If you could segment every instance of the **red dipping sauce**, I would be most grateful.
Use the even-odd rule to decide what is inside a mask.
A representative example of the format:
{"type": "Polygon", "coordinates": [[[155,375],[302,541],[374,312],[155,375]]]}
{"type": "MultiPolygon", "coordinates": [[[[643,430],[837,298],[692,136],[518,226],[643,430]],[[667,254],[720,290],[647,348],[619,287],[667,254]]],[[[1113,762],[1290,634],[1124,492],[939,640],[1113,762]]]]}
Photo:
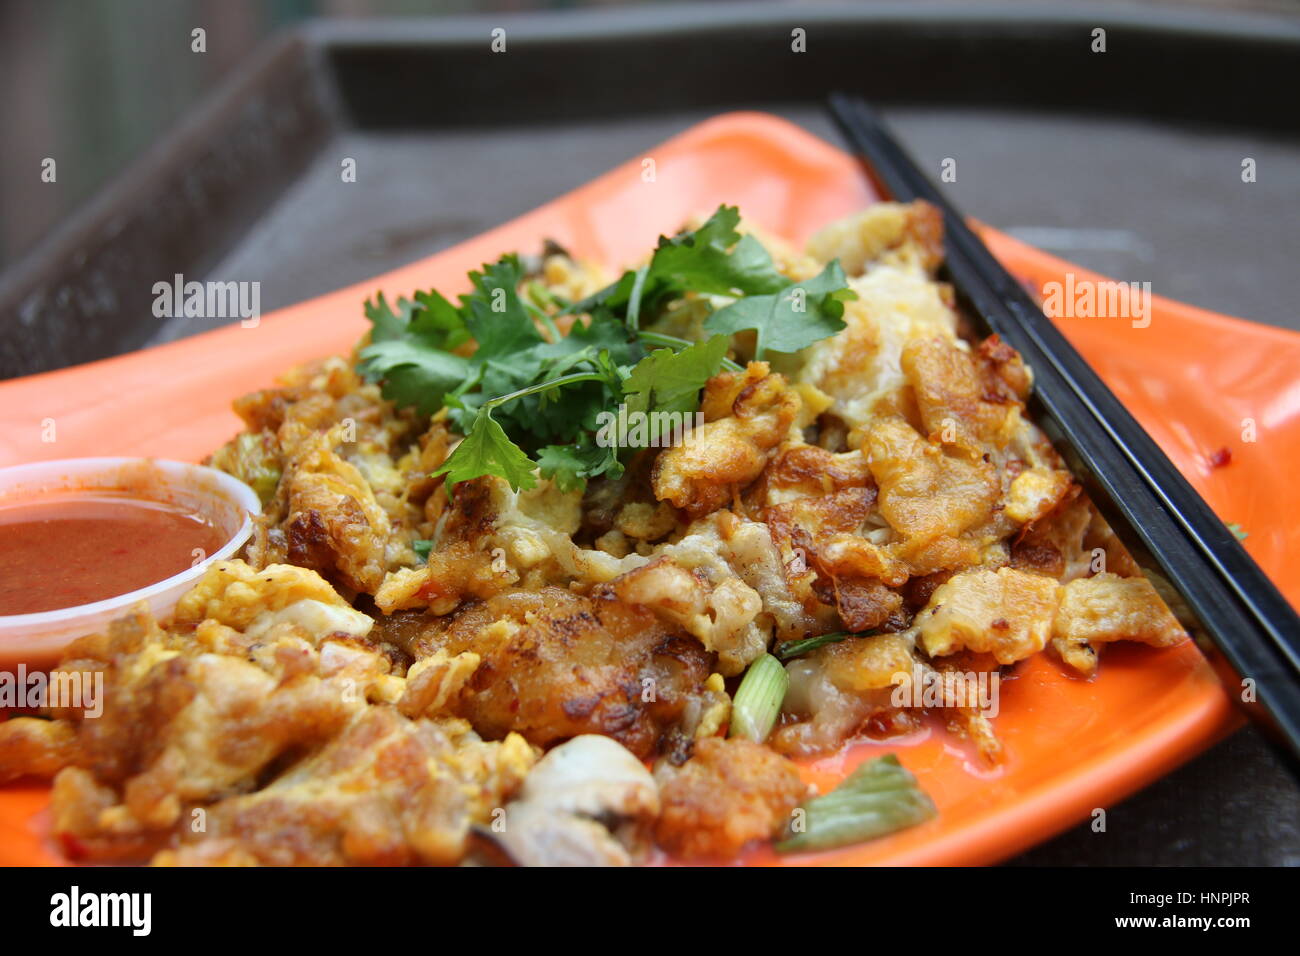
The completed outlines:
{"type": "Polygon", "coordinates": [[[24,614],[81,606],[143,588],[182,572],[224,546],[226,537],[205,518],[174,506],[122,494],[81,491],[0,507],[0,615],[24,614]]]}

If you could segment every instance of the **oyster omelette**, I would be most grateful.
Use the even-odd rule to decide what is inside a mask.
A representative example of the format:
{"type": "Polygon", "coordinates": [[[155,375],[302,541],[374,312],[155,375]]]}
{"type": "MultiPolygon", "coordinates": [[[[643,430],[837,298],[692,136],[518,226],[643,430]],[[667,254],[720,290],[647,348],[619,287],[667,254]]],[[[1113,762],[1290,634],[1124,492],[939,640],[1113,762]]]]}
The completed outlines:
{"type": "Polygon", "coordinates": [[[365,305],[372,327],[354,353],[290,370],[279,384],[234,403],[246,428],[209,461],[253,486],[266,504],[243,558],[215,564],[161,624],[142,609],[69,647],[58,669],[105,674],[105,711],[99,719],[60,709],[0,723],[0,779],[52,778],[51,830],[71,859],[169,864],[632,864],[661,857],[726,861],[756,841],[793,853],[867,839],[927,820],[937,809],[894,755],[869,762],[825,795],[804,784],[798,763],[866,737],[888,741],[934,716],[990,765],[1005,758],[989,703],[961,689],[995,681],[1038,653],[1087,678],[1113,640],[1167,647],[1187,636],[1024,410],[1032,373],[997,337],[976,341],[941,280],[942,219],[934,207],[881,203],[816,235],[800,254],[743,226],[734,207],[661,242],[646,261],[612,281],[551,242],[535,257],[508,255],[470,275],[472,290],[455,304],[432,289],[391,305],[380,295],[365,305]]]}

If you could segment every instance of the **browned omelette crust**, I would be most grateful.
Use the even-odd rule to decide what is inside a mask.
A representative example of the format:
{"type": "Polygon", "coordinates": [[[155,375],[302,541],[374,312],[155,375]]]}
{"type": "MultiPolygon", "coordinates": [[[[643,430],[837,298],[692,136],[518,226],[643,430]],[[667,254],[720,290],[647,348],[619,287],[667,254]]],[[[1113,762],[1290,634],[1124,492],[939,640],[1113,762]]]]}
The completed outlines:
{"type": "Polygon", "coordinates": [[[515,734],[499,743],[483,742],[464,721],[429,715],[407,705],[403,669],[390,651],[364,641],[332,636],[320,641],[290,625],[253,639],[209,620],[192,633],[162,631],[142,609],[100,634],[76,642],[58,670],[104,674],[105,710],[100,718],[87,719],[78,710],[52,711],[53,721],[19,717],[0,724],[0,781],[21,775],[53,775],[52,830],[67,854],[75,860],[146,860],[158,853],[157,863],[455,863],[464,851],[470,826],[504,804],[535,759],[535,751],[515,734]]]}
{"type": "Polygon", "coordinates": [[[463,856],[469,823],[486,818],[522,780],[524,767],[493,761],[488,745],[463,745],[457,725],[407,720],[390,707],[369,708],[324,747],[259,791],[222,800],[208,812],[203,835],[184,831],[178,848],[159,854],[156,865],[205,865],[247,862],[265,865],[370,865],[454,864],[463,856]],[[481,773],[462,774],[451,769],[458,763],[477,760],[485,764],[481,773]]]}
{"type": "MultiPolygon", "coordinates": [[[[374,593],[397,558],[414,558],[406,545],[420,517],[420,505],[428,489],[402,488],[401,476],[393,474],[380,484],[368,464],[394,460],[414,442],[417,433],[414,415],[398,411],[381,399],[378,387],[364,383],[350,364],[339,358],[292,369],[281,387],[256,391],[236,401],[233,406],[263,450],[260,465],[280,473],[275,492],[258,520],[249,553],[255,564],[290,563],[314,570],[344,590],[374,593]]],[[[251,482],[250,463],[228,445],[211,455],[211,463],[251,482]]]]}
{"type": "Polygon", "coordinates": [[[659,774],[661,811],[654,835],[659,846],[681,858],[730,858],[751,841],[764,841],[779,835],[790,822],[791,814],[808,793],[795,765],[767,748],[743,739],[706,738],[697,743],[693,757],[679,768],[662,768],[659,774]]]}
{"type": "Polygon", "coordinates": [[[738,491],[756,479],[767,464],[767,453],[786,436],[800,406],[799,397],[788,389],[784,376],[770,372],[766,362],[751,362],[744,372],[723,372],[708,381],[700,407],[706,423],[689,441],[664,450],[657,459],[650,479],[657,498],[677,507],[691,517],[700,517],[729,503],[738,491]]]}
{"type": "Polygon", "coordinates": [[[706,693],[703,685],[712,670],[710,657],[693,638],[665,625],[648,611],[617,601],[603,588],[590,597],[549,586],[538,591],[510,591],[467,606],[443,619],[429,619],[422,616],[396,616],[385,632],[419,660],[441,650],[452,655],[471,652],[480,656],[479,666],[450,707],[450,712],[469,720],[477,731],[492,740],[514,730],[536,745],[545,746],[580,734],[595,733],[613,737],[642,759],[658,752],[663,736],[683,738],[664,742],[662,750],[689,746],[691,719],[698,719],[706,693]]]}

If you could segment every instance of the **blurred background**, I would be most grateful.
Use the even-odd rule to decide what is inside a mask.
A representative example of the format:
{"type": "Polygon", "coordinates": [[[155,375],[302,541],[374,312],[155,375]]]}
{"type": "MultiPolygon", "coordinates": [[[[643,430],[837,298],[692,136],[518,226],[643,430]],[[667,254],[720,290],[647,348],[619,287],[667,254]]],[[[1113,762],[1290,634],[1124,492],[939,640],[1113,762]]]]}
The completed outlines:
{"type": "MultiPolygon", "coordinates": [[[[209,0],[0,0],[0,131],[0,270],[14,261],[131,160],[242,62],[260,43],[277,30],[311,17],[358,18],[498,13],[648,5],[614,0],[209,0]],[[33,188],[32,170],[47,156],[59,156],[59,189],[33,188]],[[214,39],[203,56],[193,56],[185,39],[198,24],[214,39]]],[[[1151,0],[1142,6],[1292,13],[1300,14],[1300,0],[1151,0]]],[[[1021,0],[1024,6],[1059,6],[1059,0],[1021,0]]],[[[675,2],[654,3],[671,20],[675,2]]]]}

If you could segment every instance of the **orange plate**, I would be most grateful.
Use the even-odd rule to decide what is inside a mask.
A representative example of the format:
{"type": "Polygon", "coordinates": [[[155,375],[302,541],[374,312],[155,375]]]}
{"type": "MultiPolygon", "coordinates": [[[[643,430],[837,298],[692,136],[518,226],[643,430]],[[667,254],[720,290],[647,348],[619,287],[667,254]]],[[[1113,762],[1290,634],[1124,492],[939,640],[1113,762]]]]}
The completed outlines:
{"type": "MultiPolygon", "coordinates": [[[[101,362],[0,384],[0,465],[57,457],[136,454],[199,460],[241,427],[229,407],[232,398],[267,385],[291,364],[348,350],[367,328],[361,309],[362,298],[381,288],[391,297],[432,285],[448,292],[466,288],[465,272],[507,250],[533,250],[549,235],[584,257],[616,266],[634,260],[688,218],[726,201],[769,231],[801,242],[828,220],[853,212],[875,199],[852,158],[780,118],[740,112],[709,120],[646,154],[656,160],[655,182],[643,182],[641,157],[577,190],[495,230],[423,261],[266,317],[256,329],[234,327],[101,362]],[[46,419],[56,422],[57,442],[41,441],[46,419]]],[[[806,777],[825,789],[862,759],[895,750],[936,801],[941,814],[928,824],[866,845],[779,861],[766,849],[749,853],[746,863],[977,864],[1003,859],[1112,804],[1192,756],[1235,724],[1229,702],[1191,643],[1161,651],[1138,646],[1114,646],[1104,657],[1101,676],[1090,683],[1068,677],[1044,654],[1026,663],[1006,686],[996,726],[1010,757],[997,772],[979,771],[962,745],[938,728],[888,745],[864,744],[806,766],[806,777]]],[[[1148,329],[1117,319],[1064,319],[1064,331],[1224,519],[1249,530],[1248,549],[1294,603],[1300,601],[1300,565],[1284,560],[1300,543],[1300,500],[1289,485],[1300,461],[1300,336],[1156,298],[1148,329]],[[1225,445],[1232,450],[1231,465],[1211,469],[1206,457],[1225,445]],[[1254,420],[1258,441],[1243,442],[1243,419],[1254,420]]],[[[0,863],[58,863],[45,834],[46,788],[19,785],[0,790],[0,863]]],[[[1003,263],[1032,283],[1095,276],[985,228],[983,234],[1003,263]]]]}

